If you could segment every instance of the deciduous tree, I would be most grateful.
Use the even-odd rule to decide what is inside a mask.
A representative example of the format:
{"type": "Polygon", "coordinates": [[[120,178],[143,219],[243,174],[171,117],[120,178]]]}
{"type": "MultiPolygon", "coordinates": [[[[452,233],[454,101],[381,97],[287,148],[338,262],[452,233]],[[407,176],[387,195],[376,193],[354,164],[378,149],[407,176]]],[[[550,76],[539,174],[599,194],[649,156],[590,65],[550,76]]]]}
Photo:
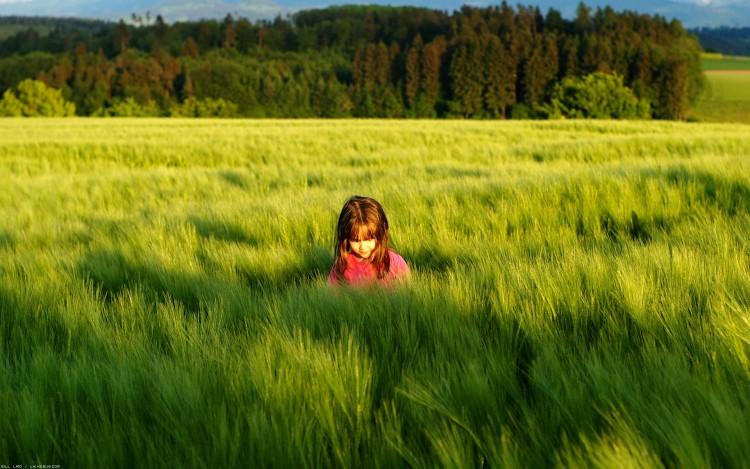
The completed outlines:
{"type": "Polygon", "coordinates": [[[41,81],[28,79],[23,81],[18,85],[16,94],[10,90],[6,91],[0,101],[0,115],[15,117],[63,117],[75,115],[75,105],[65,100],[59,90],[49,88],[41,81]]]}

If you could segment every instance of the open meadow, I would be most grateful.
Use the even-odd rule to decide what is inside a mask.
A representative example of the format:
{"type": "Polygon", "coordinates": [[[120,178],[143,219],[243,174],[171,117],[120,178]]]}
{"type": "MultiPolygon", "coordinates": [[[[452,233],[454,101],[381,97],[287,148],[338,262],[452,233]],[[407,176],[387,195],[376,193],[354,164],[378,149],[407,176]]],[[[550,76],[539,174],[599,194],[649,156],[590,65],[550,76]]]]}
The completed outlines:
{"type": "Polygon", "coordinates": [[[58,464],[62,467],[552,467],[743,467],[750,459],[750,127],[741,124],[587,121],[471,121],[90,119],[0,119],[0,464],[58,464]],[[340,206],[353,193],[378,198],[390,219],[393,245],[414,271],[410,284],[387,290],[332,289],[324,282],[333,261],[333,231],[340,206]]]}
{"type": "Polygon", "coordinates": [[[705,53],[702,56],[702,64],[704,71],[724,71],[731,70],[746,71],[750,70],[750,57],[736,56],[726,56],[722,54],[714,53],[715,54],[705,53]]]}
{"type": "Polygon", "coordinates": [[[703,61],[703,66],[707,81],[707,87],[703,95],[691,113],[691,117],[697,120],[705,122],[733,122],[750,124],[750,57],[728,57],[715,54],[706,56],[703,61]]]}

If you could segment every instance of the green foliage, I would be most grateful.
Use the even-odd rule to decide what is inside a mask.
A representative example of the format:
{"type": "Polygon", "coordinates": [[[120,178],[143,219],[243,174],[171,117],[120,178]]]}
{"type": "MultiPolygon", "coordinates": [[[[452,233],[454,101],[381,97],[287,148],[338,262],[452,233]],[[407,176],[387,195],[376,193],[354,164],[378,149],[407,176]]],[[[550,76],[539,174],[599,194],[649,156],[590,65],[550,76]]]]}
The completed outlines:
{"type": "Polygon", "coordinates": [[[0,100],[0,117],[23,117],[23,105],[16,97],[14,93],[10,91],[6,91],[3,96],[2,100],[0,100]]]}
{"type": "Polygon", "coordinates": [[[182,103],[171,108],[169,113],[173,117],[192,117],[215,118],[226,118],[237,117],[238,106],[234,103],[228,102],[222,99],[215,100],[210,98],[199,100],[193,97],[190,97],[182,103]]]}
{"type": "Polygon", "coordinates": [[[344,86],[332,77],[328,79],[321,77],[311,91],[310,101],[311,109],[314,115],[327,118],[339,118],[350,117],[353,108],[353,104],[344,86]]]}
{"type": "Polygon", "coordinates": [[[451,90],[453,99],[449,106],[454,115],[464,117],[481,116],[483,109],[483,91],[485,87],[485,81],[483,47],[479,40],[473,36],[461,39],[455,47],[450,62],[449,74],[451,81],[451,90]]]}
{"type": "MultiPolygon", "coordinates": [[[[668,119],[685,119],[691,106],[695,105],[706,87],[706,79],[702,69],[702,63],[696,37],[680,36],[671,46],[661,51],[661,64],[655,79],[655,93],[656,99],[652,100],[653,112],[654,117],[668,119]]],[[[670,24],[670,26],[676,27],[678,25],[670,24]]]]}
{"type": "Polygon", "coordinates": [[[3,98],[0,102],[0,116],[21,117],[63,117],[75,115],[75,105],[65,100],[59,90],[48,88],[42,81],[27,79],[18,84],[17,94],[9,90],[4,93],[3,98]]]}
{"type": "Polygon", "coordinates": [[[511,107],[511,119],[519,119],[521,120],[534,118],[535,116],[531,109],[527,105],[523,104],[517,104],[511,107]]]}
{"type": "Polygon", "coordinates": [[[35,50],[47,50],[58,52],[63,46],[62,41],[68,41],[73,45],[85,38],[92,39],[99,36],[113,24],[106,21],[78,18],[47,17],[33,16],[0,16],[0,56],[16,54],[26,54],[35,50]]]}
{"type": "Polygon", "coordinates": [[[21,81],[31,78],[36,78],[42,73],[48,70],[52,67],[59,61],[59,57],[53,54],[40,52],[33,52],[23,56],[14,55],[10,57],[0,58],[0,90],[3,92],[9,89],[15,88],[21,81]]]}
{"type": "Polygon", "coordinates": [[[550,103],[541,107],[540,111],[551,118],[583,118],[606,119],[644,119],[650,116],[649,104],[644,100],[638,99],[632,91],[623,84],[622,76],[597,72],[582,78],[566,77],[554,87],[551,96],[550,103]]]}
{"type": "Polygon", "coordinates": [[[157,117],[163,114],[162,113],[158,106],[152,100],[144,104],[140,104],[130,97],[123,100],[117,100],[112,104],[105,108],[102,108],[94,114],[98,116],[115,117],[157,117]]]}
{"type": "Polygon", "coordinates": [[[222,100],[237,105],[237,115],[245,117],[447,117],[502,118],[527,108],[534,117],[549,98],[555,84],[565,77],[582,77],[597,72],[618,74],[639,99],[648,100],[653,118],[684,120],[704,88],[699,43],[676,22],[629,12],[616,13],[609,7],[593,9],[583,6],[572,21],[565,20],[560,13],[550,9],[545,18],[538,8],[503,4],[499,7],[477,8],[466,6],[451,14],[414,7],[345,6],[298,13],[292,18],[252,23],[245,18],[169,24],[159,17],[153,22],[134,16],[133,23],[92,24],[77,30],[60,27],[43,37],[16,35],[0,42],[0,56],[7,66],[0,62],[0,91],[16,85],[22,78],[39,79],[65,93],[80,115],[89,115],[113,103],[132,99],[141,104],[154,101],[163,115],[188,98],[222,100]],[[24,55],[33,50],[53,56],[49,65],[38,56],[24,55]],[[323,90],[320,80],[331,83],[323,90]]]}

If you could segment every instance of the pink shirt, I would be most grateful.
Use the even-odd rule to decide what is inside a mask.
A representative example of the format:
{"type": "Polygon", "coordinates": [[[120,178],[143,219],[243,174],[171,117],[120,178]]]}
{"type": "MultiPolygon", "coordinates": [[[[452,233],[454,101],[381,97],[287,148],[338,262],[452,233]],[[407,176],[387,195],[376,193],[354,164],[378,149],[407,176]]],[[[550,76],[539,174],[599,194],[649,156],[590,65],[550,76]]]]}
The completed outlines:
{"type": "MultiPolygon", "coordinates": [[[[368,262],[360,262],[353,256],[349,256],[347,268],[344,274],[344,279],[347,284],[355,284],[359,285],[376,282],[389,285],[395,281],[409,276],[410,270],[404,259],[393,251],[389,251],[390,263],[389,273],[382,279],[376,279],[376,272],[372,264],[368,262]]],[[[334,270],[332,267],[328,279],[328,284],[338,284],[334,270]]]]}

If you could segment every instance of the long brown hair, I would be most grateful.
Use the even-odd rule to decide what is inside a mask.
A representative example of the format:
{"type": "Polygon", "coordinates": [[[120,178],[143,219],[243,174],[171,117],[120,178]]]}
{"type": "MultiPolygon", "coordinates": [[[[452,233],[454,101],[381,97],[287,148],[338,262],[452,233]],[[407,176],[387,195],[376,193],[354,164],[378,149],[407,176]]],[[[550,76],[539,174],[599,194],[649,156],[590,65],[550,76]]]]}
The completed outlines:
{"type": "Polygon", "coordinates": [[[379,279],[384,278],[388,274],[390,267],[390,260],[388,243],[389,235],[389,227],[387,218],[381,205],[375,200],[369,197],[353,196],[347,200],[342,209],[337,223],[334,268],[336,279],[340,282],[344,282],[344,273],[348,265],[350,252],[349,240],[376,239],[376,246],[368,260],[372,263],[379,279]]]}

